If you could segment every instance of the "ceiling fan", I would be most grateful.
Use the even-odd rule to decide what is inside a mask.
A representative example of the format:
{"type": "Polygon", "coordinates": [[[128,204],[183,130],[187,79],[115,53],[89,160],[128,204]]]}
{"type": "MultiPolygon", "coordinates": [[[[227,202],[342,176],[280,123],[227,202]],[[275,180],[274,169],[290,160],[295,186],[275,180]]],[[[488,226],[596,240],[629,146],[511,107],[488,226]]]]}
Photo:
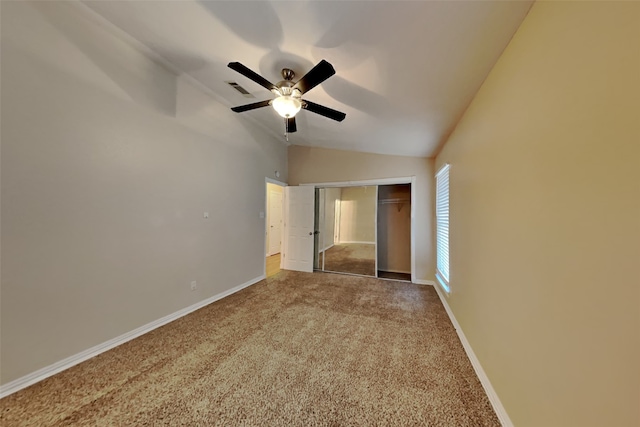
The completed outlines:
{"type": "Polygon", "coordinates": [[[335,70],[329,62],[322,60],[294,84],[293,79],[295,75],[291,69],[285,68],[282,71],[283,80],[275,85],[239,62],[229,62],[228,67],[238,72],[274,93],[277,97],[273,99],[231,108],[232,111],[239,113],[271,105],[279,115],[285,119],[285,131],[289,133],[297,131],[295,116],[300,110],[304,109],[323,116],[340,122],[346,117],[345,113],[302,99],[301,96],[335,74],[335,70]]]}

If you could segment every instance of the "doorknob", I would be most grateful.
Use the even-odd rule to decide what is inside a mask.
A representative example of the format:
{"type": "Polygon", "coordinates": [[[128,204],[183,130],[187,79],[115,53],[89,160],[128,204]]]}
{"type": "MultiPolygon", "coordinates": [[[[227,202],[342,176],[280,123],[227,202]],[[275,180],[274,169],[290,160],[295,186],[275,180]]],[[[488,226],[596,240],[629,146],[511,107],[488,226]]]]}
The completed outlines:
{"type": "Polygon", "coordinates": [[[313,232],[309,232],[309,235],[313,235],[313,232]]]}

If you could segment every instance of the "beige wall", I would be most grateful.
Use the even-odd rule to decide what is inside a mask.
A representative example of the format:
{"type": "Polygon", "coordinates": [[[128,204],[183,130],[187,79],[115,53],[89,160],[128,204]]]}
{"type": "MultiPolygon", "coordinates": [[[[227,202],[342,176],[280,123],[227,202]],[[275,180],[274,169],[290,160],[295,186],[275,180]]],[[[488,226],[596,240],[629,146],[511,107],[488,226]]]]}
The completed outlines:
{"type": "Polygon", "coordinates": [[[450,162],[451,288],[450,305],[515,426],[640,426],[640,268],[640,50],[640,3],[606,2],[537,2],[477,95],[437,159],[437,166],[450,162]]]}
{"type": "MultiPolygon", "coordinates": [[[[323,241],[323,249],[327,249],[333,245],[338,239],[336,227],[336,202],[338,205],[338,210],[341,193],[341,188],[333,188],[329,187],[324,190],[325,197],[324,212],[324,222],[323,227],[324,233],[322,237],[323,241]]],[[[339,212],[338,217],[339,219],[339,212]]]]}
{"type": "Polygon", "coordinates": [[[288,150],[289,168],[289,185],[296,185],[304,183],[335,182],[416,176],[415,225],[416,276],[418,280],[434,280],[435,262],[433,236],[434,213],[433,196],[434,174],[433,159],[373,154],[297,146],[290,146],[288,150]]]}
{"type": "Polygon", "coordinates": [[[377,234],[378,242],[377,250],[378,256],[378,270],[394,272],[411,273],[411,190],[410,185],[403,184],[401,185],[383,185],[378,187],[378,201],[397,201],[393,203],[378,203],[378,230],[377,234]]]}
{"type": "Polygon", "coordinates": [[[264,270],[264,221],[259,214],[265,208],[265,178],[278,169],[286,181],[286,147],[200,91],[153,62],[93,22],[87,22],[73,5],[65,2],[2,2],[2,97],[2,185],[1,380],[3,384],[262,275],[264,270]],[[197,280],[198,290],[190,291],[190,281],[197,280]]]}
{"type": "Polygon", "coordinates": [[[340,216],[339,239],[340,243],[370,243],[375,244],[376,222],[376,190],[375,186],[361,186],[357,187],[347,187],[341,188],[340,205],[340,216]]]}

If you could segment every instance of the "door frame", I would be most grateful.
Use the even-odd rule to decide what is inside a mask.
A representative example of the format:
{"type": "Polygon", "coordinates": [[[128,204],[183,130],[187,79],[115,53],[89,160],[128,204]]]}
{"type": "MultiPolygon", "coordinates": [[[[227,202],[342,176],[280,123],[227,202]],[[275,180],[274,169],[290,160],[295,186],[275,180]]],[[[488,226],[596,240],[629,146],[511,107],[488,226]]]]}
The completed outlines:
{"type": "Polygon", "coordinates": [[[378,205],[379,191],[379,187],[377,184],[375,187],[375,213],[374,223],[375,227],[374,231],[375,249],[375,277],[378,278],[378,205]]]}
{"type": "MultiPolygon", "coordinates": [[[[264,231],[262,245],[263,243],[264,257],[264,266],[263,274],[266,278],[266,260],[268,252],[267,243],[267,234],[269,225],[268,222],[268,217],[269,207],[268,202],[269,198],[268,193],[268,183],[277,185],[282,187],[286,187],[289,185],[287,183],[280,181],[267,177],[265,177],[265,189],[264,193],[265,197],[264,201],[265,207],[264,214],[264,222],[265,226],[264,231]]],[[[280,228],[281,238],[282,242],[283,227],[280,228]]],[[[282,269],[282,258],[281,256],[280,268],[282,269]]],[[[284,209],[284,196],[283,199],[283,208],[284,209]]],[[[282,247],[281,250],[282,253],[282,247]]]]}
{"type": "MultiPolygon", "coordinates": [[[[411,281],[416,284],[416,280],[415,233],[415,217],[416,195],[416,176],[408,176],[404,177],[385,178],[336,182],[313,183],[299,184],[301,186],[328,187],[370,186],[373,185],[377,186],[382,185],[407,184],[411,184],[411,219],[410,223],[411,229],[411,281]]],[[[376,218],[377,220],[378,212],[378,205],[376,202],[376,218]]],[[[376,226],[376,249],[378,244],[377,239],[377,223],[376,226]]],[[[376,251],[376,270],[377,268],[377,249],[376,251]]],[[[376,274],[377,277],[377,269],[376,274]]]]}

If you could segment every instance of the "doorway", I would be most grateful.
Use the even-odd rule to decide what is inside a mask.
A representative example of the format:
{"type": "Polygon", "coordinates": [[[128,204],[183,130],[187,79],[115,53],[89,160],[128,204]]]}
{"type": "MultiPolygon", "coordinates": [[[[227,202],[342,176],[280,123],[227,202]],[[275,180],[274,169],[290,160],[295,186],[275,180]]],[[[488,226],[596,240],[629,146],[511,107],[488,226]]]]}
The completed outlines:
{"type": "Polygon", "coordinates": [[[273,180],[267,179],[266,186],[266,204],[265,227],[265,276],[270,277],[280,272],[281,268],[282,239],[283,229],[283,195],[286,184],[273,180]]]}

